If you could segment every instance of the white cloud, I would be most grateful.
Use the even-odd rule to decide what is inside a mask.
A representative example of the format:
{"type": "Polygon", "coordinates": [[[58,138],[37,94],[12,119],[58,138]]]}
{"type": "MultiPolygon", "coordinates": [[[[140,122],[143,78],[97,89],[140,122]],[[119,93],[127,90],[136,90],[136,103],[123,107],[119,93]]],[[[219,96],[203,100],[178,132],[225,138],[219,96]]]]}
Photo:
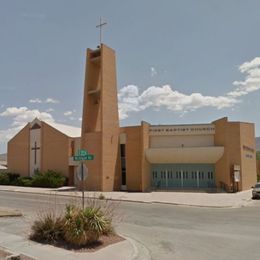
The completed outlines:
{"type": "Polygon", "coordinates": [[[55,110],[53,108],[50,108],[46,109],[46,112],[53,112],[55,110]]]}
{"type": "MultiPolygon", "coordinates": [[[[203,107],[210,107],[218,109],[229,108],[242,101],[238,98],[260,89],[260,57],[256,57],[251,61],[243,63],[239,68],[241,73],[246,73],[245,81],[234,81],[233,84],[236,88],[234,90],[223,95],[217,96],[205,96],[200,93],[194,93],[188,94],[182,93],[168,85],[160,86],[151,86],[139,94],[139,88],[133,85],[129,85],[124,87],[119,90],[118,98],[119,102],[119,111],[120,119],[124,119],[128,117],[130,112],[136,112],[151,108],[156,111],[160,111],[160,108],[165,108],[171,111],[179,112],[182,116],[187,112],[196,110],[203,107]]],[[[156,70],[152,67],[150,67],[151,76],[157,74],[156,70]]]]}
{"type": "Polygon", "coordinates": [[[38,98],[34,98],[36,99],[30,99],[29,102],[32,103],[42,103],[42,100],[38,98]]]}
{"type": "Polygon", "coordinates": [[[4,110],[4,111],[0,113],[0,117],[3,117],[12,119],[12,123],[10,127],[7,129],[0,129],[0,143],[5,144],[12,138],[28,123],[34,120],[36,117],[41,120],[53,126],[59,130],[70,136],[80,136],[80,133],[81,129],[77,127],[73,127],[65,124],[60,124],[56,122],[55,121],[51,114],[46,112],[42,112],[36,109],[31,110],[26,107],[9,107],[4,110]]]}
{"type": "Polygon", "coordinates": [[[45,103],[53,103],[53,104],[61,102],[58,100],[56,100],[52,98],[47,98],[45,101],[45,103]]]}
{"type": "Polygon", "coordinates": [[[129,85],[124,87],[120,89],[118,97],[119,101],[119,111],[120,119],[124,119],[127,118],[130,112],[136,112],[151,108],[155,110],[159,110],[159,108],[164,107],[169,110],[184,113],[189,111],[193,111],[199,108],[206,107],[213,107],[219,109],[230,107],[239,102],[239,101],[231,97],[221,96],[214,97],[212,96],[204,96],[200,93],[184,94],[172,89],[169,85],[165,85],[161,87],[152,86],[148,88],[140,94],[138,87],[133,85],[129,85]]]}
{"type": "Polygon", "coordinates": [[[155,68],[154,67],[150,67],[150,73],[151,77],[153,77],[157,75],[158,74],[155,68]]]}
{"type": "Polygon", "coordinates": [[[33,120],[33,119],[37,117],[39,119],[48,122],[53,122],[54,120],[51,114],[50,114],[46,112],[40,112],[39,110],[35,109],[33,109],[31,110],[26,107],[8,107],[4,112],[0,113],[0,116],[3,117],[8,117],[13,119],[13,121],[12,125],[15,126],[23,126],[27,123],[33,120]]]}
{"type": "Polygon", "coordinates": [[[245,80],[243,81],[234,81],[233,84],[236,88],[232,91],[227,94],[228,96],[235,97],[240,97],[244,95],[246,95],[252,92],[256,91],[260,89],[260,57],[255,57],[252,61],[243,63],[239,68],[240,72],[246,74],[245,80]]]}
{"type": "Polygon", "coordinates": [[[71,111],[68,111],[64,112],[65,117],[66,116],[68,116],[72,115],[73,112],[71,111]]]}
{"type": "Polygon", "coordinates": [[[47,98],[46,100],[43,100],[39,98],[30,99],[29,102],[30,103],[40,103],[38,104],[42,103],[46,103],[46,104],[50,103],[55,104],[60,103],[60,101],[53,98],[49,98],[51,97],[47,98]]]}
{"type": "Polygon", "coordinates": [[[54,122],[54,120],[51,114],[44,112],[40,112],[39,110],[35,109],[31,110],[26,107],[8,107],[4,111],[0,113],[0,117],[4,117],[13,119],[12,125],[13,126],[7,129],[0,129],[0,143],[5,143],[8,141],[16,134],[29,122],[30,122],[37,117],[41,120],[48,122],[54,122]]]}
{"type": "Polygon", "coordinates": [[[0,130],[0,145],[1,143],[5,144],[6,143],[20,131],[24,126],[17,126],[19,127],[7,128],[9,129],[0,130]]]}
{"type": "Polygon", "coordinates": [[[248,62],[243,63],[239,68],[242,73],[249,71],[255,68],[259,67],[260,63],[260,57],[257,57],[252,60],[248,62]]]}

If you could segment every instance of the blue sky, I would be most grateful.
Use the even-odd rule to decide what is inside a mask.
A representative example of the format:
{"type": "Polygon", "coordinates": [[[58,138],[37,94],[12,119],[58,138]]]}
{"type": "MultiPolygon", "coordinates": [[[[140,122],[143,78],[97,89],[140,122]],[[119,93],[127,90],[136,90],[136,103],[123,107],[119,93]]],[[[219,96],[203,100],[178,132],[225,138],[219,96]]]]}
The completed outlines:
{"type": "Polygon", "coordinates": [[[99,33],[96,27],[101,15],[108,24],[103,33],[104,43],[115,49],[117,56],[117,71],[121,125],[131,125],[138,124],[142,120],[157,124],[207,123],[227,115],[230,120],[252,122],[256,123],[256,135],[260,137],[260,36],[259,32],[260,16],[260,1],[256,0],[245,1],[239,0],[220,1],[196,0],[169,1],[137,0],[126,1],[114,0],[107,1],[67,0],[0,0],[0,153],[6,151],[6,141],[26,123],[37,116],[44,120],[81,127],[81,120],[86,47],[94,48],[98,45],[99,33]]]}

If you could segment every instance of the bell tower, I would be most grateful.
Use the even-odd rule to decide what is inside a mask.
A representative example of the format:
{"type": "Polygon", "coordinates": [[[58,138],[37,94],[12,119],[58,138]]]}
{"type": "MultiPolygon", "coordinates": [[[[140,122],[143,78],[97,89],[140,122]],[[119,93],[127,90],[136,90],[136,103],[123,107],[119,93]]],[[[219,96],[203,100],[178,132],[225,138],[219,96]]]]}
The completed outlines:
{"type": "Polygon", "coordinates": [[[96,50],[89,49],[87,51],[84,92],[83,109],[81,145],[82,149],[86,149],[89,153],[94,155],[94,161],[86,161],[86,166],[88,167],[89,173],[85,186],[89,190],[93,190],[110,191],[114,190],[114,186],[117,169],[119,130],[118,104],[117,95],[116,64],[115,51],[104,44],[101,44],[96,50]]]}

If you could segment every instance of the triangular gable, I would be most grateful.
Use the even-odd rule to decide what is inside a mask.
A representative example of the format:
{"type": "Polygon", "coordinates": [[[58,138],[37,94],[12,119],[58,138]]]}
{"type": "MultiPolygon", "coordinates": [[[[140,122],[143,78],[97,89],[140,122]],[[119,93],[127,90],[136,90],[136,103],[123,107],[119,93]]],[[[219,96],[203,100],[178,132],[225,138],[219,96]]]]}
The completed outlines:
{"type": "Polygon", "coordinates": [[[33,130],[36,129],[40,129],[42,127],[38,124],[36,123],[29,129],[33,130]]]}
{"type": "Polygon", "coordinates": [[[30,130],[39,129],[41,128],[41,121],[37,118],[35,118],[30,124],[30,130]]]}

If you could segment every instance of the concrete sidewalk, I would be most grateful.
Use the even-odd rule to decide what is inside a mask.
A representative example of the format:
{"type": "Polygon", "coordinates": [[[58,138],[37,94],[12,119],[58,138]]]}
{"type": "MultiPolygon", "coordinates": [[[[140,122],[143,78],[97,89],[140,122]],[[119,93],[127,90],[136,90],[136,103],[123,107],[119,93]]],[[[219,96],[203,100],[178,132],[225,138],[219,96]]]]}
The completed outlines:
{"type": "Polygon", "coordinates": [[[139,243],[131,239],[127,239],[121,242],[114,244],[110,245],[95,252],[88,253],[84,252],[77,252],[55,247],[50,245],[45,245],[37,243],[30,241],[25,238],[21,236],[16,235],[7,233],[0,231],[0,246],[16,255],[22,254],[31,258],[39,260],[56,259],[70,260],[75,259],[81,259],[102,260],[106,259],[121,260],[137,260],[142,259],[149,260],[150,258],[149,252],[139,243]]]}
{"type": "MultiPolygon", "coordinates": [[[[227,208],[241,207],[250,205],[253,203],[251,197],[251,190],[234,193],[217,193],[195,192],[174,192],[174,191],[142,193],[132,192],[93,192],[85,191],[85,197],[94,197],[98,198],[100,194],[104,195],[106,199],[121,201],[127,201],[145,203],[164,203],[176,205],[204,207],[227,208]]],[[[0,185],[0,191],[11,191],[28,193],[45,194],[54,194],[66,196],[74,196],[81,197],[82,193],[79,191],[57,191],[57,189],[37,188],[26,187],[10,186],[6,186],[0,185]]]]}

